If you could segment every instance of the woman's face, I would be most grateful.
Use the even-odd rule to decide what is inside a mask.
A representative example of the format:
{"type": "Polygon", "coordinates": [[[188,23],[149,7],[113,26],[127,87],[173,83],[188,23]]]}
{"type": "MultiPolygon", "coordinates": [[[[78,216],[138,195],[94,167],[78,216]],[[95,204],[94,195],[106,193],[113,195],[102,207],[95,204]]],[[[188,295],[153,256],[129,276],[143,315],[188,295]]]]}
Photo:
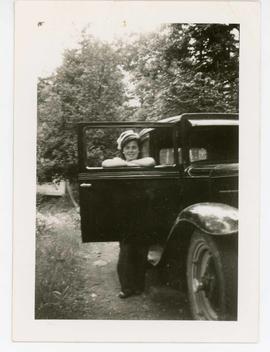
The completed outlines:
{"type": "Polygon", "coordinates": [[[123,148],[123,153],[127,161],[130,161],[138,159],[139,153],[139,147],[137,141],[133,140],[132,140],[128,142],[127,142],[123,148]]]}

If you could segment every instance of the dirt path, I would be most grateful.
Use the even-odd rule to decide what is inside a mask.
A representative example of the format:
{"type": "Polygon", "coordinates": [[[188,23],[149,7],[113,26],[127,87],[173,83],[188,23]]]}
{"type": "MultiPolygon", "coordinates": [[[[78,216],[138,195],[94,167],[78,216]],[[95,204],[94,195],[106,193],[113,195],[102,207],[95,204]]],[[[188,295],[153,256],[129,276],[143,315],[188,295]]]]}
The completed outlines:
{"type": "Polygon", "coordinates": [[[42,232],[37,238],[36,299],[36,318],[63,319],[112,319],[169,320],[174,319],[179,320],[190,319],[186,296],[180,291],[161,285],[158,279],[157,270],[153,268],[148,270],[146,278],[146,291],[141,295],[122,300],[117,297],[120,289],[116,269],[119,247],[118,243],[99,243],[81,244],[78,220],[75,210],[71,209],[58,211],[55,207],[51,208],[45,207],[41,209],[42,218],[45,223],[42,232]],[[48,290],[45,296],[44,290],[48,290]]]}

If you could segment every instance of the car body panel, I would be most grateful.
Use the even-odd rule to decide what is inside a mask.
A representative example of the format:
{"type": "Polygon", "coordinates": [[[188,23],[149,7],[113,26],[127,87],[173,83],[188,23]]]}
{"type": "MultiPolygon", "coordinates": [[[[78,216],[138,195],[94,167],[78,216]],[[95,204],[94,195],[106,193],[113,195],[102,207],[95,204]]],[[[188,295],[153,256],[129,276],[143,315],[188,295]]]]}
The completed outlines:
{"type": "Polygon", "coordinates": [[[235,209],[238,205],[238,168],[236,160],[238,156],[238,143],[237,114],[209,113],[195,113],[176,116],[156,122],[97,122],[87,123],[83,122],[78,124],[79,174],[79,187],[82,237],[83,242],[112,241],[121,240],[122,236],[128,232],[150,242],[164,243],[177,222],[187,221],[211,234],[229,233],[233,235],[236,231],[235,209]],[[144,155],[153,157],[158,164],[152,168],[140,168],[136,167],[114,168],[90,167],[86,164],[86,157],[84,132],[86,128],[105,128],[113,126],[127,128],[144,128],[140,134],[143,145],[144,155]],[[191,151],[200,156],[205,154],[204,147],[213,160],[205,160],[193,161],[191,157],[191,151]],[[221,154],[226,160],[216,158],[220,150],[225,150],[221,154]],[[213,205],[211,218],[211,204],[224,204],[224,208],[213,205]],[[163,164],[162,158],[168,159],[170,164],[163,164]],[[208,204],[203,206],[198,206],[199,203],[208,204]],[[207,224],[213,220],[212,226],[207,224]],[[225,143],[228,138],[231,143],[225,143]],[[190,209],[181,213],[186,208],[190,209]],[[228,214],[232,211],[231,218],[228,214]]]}
{"type": "Polygon", "coordinates": [[[159,241],[161,234],[169,231],[169,225],[177,215],[179,207],[179,198],[178,194],[180,191],[179,176],[179,172],[174,170],[168,170],[162,173],[159,169],[154,172],[145,170],[131,170],[114,171],[86,173],[79,175],[80,189],[81,221],[83,242],[96,241],[118,241],[128,232],[134,232],[134,236],[141,236],[141,239],[146,238],[151,242],[159,241]],[[85,184],[90,184],[90,187],[84,187],[85,184]]]}
{"type": "Polygon", "coordinates": [[[228,205],[221,203],[204,203],[194,204],[182,210],[178,217],[174,226],[175,227],[181,222],[186,222],[190,223],[200,230],[208,234],[213,235],[227,235],[236,234],[238,231],[238,209],[228,205]]]}

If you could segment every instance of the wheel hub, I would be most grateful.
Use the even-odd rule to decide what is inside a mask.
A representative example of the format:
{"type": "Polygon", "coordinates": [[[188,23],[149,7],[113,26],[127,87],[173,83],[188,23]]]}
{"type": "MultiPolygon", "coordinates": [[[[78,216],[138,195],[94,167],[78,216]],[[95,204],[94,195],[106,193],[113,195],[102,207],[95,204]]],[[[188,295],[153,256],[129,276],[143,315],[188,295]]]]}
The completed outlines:
{"type": "Polygon", "coordinates": [[[196,293],[200,291],[204,291],[206,296],[207,297],[211,296],[211,293],[213,289],[215,282],[215,278],[214,276],[209,274],[210,273],[206,273],[200,280],[196,278],[193,279],[193,292],[196,293]]]}

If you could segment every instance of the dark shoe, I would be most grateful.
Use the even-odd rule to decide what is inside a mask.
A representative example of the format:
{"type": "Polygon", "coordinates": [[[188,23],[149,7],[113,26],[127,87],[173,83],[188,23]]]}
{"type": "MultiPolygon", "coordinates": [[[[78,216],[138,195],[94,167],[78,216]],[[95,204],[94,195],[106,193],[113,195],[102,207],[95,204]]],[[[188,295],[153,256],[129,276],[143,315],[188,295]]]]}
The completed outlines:
{"type": "Polygon", "coordinates": [[[121,291],[118,295],[119,298],[124,299],[129,297],[132,296],[133,292],[134,291],[121,291]]]}

